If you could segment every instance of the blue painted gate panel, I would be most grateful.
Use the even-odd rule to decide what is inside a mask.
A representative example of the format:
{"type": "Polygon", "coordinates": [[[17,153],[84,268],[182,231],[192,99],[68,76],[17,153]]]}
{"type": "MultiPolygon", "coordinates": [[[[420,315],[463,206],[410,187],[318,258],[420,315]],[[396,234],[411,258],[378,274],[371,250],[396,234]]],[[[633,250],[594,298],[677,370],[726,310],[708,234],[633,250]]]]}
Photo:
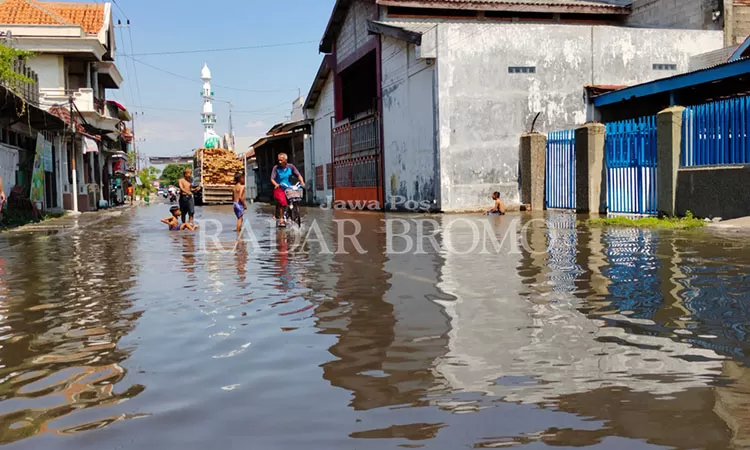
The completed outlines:
{"type": "Polygon", "coordinates": [[[750,163],[750,97],[740,97],[685,108],[683,115],[681,166],[686,167],[746,164],[750,163]]]}
{"type": "Polygon", "coordinates": [[[610,213],[617,213],[652,215],[657,214],[657,157],[656,116],[610,123],[606,127],[607,206],[610,213]]]}
{"type": "Polygon", "coordinates": [[[549,132],[548,136],[546,152],[545,207],[552,209],[576,209],[576,168],[575,145],[575,130],[570,130],[549,132]]]}

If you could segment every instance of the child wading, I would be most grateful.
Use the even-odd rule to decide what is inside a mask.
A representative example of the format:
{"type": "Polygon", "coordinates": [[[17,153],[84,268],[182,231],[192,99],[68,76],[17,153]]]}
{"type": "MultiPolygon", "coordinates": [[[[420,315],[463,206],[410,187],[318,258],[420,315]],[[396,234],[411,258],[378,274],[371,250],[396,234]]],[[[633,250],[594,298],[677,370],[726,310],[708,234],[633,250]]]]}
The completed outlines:
{"type": "Polygon", "coordinates": [[[235,185],[233,189],[233,206],[234,212],[237,218],[237,222],[236,231],[239,232],[241,231],[244,214],[246,208],[246,204],[244,200],[245,192],[245,181],[242,173],[237,173],[235,176],[235,185]]]}
{"type": "Polygon", "coordinates": [[[492,195],[492,198],[494,201],[493,207],[489,210],[487,212],[488,215],[505,215],[505,208],[503,203],[500,197],[500,193],[495,191],[492,195]]]}
{"type": "Polygon", "coordinates": [[[193,225],[192,223],[184,223],[180,226],[179,219],[181,212],[179,206],[172,206],[170,209],[171,216],[161,219],[161,222],[167,224],[170,231],[193,230],[197,229],[197,225],[193,225]]]}

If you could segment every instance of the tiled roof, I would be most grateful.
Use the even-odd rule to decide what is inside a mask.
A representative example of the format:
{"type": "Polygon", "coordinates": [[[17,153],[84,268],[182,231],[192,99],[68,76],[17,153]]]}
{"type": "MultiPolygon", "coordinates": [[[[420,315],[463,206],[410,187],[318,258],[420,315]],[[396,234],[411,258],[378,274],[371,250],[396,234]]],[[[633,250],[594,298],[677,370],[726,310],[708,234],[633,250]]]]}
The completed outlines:
{"type": "Polygon", "coordinates": [[[104,24],[104,5],[93,3],[79,3],[45,2],[34,0],[0,0],[0,24],[66,25],[79,25],[87,34],[98,34],[104,24]]]}
{"type": "Polygon", "coordinates": [[[428,8],[438,6],[452,8],[480,9],[487,8],[494,9],[499,7],[506,8],[519,9],[532,8],[536,9],[540,8],[581,7],[587,7],[595,9],[608,8],[615,8],[620,9],[629,7],[633,0],[377,0],[377,3],[396,6],[400,4],[412,7],[423,7],[428,8]]]}

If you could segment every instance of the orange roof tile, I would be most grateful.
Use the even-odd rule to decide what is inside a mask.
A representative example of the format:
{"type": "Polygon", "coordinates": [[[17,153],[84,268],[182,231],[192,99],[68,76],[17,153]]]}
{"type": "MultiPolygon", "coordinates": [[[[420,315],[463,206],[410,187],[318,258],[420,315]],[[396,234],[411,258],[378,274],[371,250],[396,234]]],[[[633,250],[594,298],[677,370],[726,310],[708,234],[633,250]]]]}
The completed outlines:
{"type": "Polygon", "coordinates": [[[73,3],[51,2],[43,2],[35,0],[0,0],[0,24],[23,24],[46,25],[79,25],[87,34],[97,34],[104,25],[104,4],[73,3]]]}
{"type": "Polygon", "coordinates": [[[51,2],[37,2],[46,8],[67,21],[81,26],[87,34],[97,34],[102,28],[104,24],[104,4],[90,3],[73,3],[51,2]]]}

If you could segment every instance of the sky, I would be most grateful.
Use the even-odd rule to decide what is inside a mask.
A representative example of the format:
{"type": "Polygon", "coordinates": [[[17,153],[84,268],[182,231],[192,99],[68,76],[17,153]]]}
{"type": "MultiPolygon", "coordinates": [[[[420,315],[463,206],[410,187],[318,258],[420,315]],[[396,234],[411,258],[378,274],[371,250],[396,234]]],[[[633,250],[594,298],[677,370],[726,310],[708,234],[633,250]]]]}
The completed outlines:
{"type": "Polygon", "coordinates": [[[202,144],[204,132],[199,118],[202,107],[200,72],[205,62],[211,70],[217,120],[216,131],[220,136],[229,130],[228,101],[233,105],[233,122],[237,150],[243,151],[273,125],[284,120],[291,113],[292,103],[299,95],[306,96],[322,59],[318,46],[328,21],[335,0],[114,0],[113,13],[115,23],[130,21],[130,26],[116,28],[116,64],[125,80],[119,90],[107,90],[107,98],[123,103],[135,117],[136,150],[148,156],[164,156],[187,155],[202,144]],[[147,53],[167,53],[255,46],[242,50],[149,55],[147,53]]]}

